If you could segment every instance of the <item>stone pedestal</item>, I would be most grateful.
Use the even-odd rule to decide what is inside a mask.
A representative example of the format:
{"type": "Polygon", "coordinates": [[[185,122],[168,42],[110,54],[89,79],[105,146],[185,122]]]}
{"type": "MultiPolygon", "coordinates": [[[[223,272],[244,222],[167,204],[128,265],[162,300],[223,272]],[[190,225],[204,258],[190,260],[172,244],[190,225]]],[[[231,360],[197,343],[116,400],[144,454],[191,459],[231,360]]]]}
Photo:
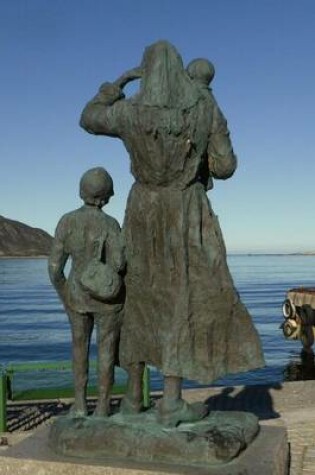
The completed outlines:
{"type": "Polygon", "coordinates": [[[66,457],[55,454],[48,446],[49,426],[40,429],[23,441],[1,452],[0,459],[0,475],[116,475],[163,475],[167,474],[186,475],[254,475],[288,475],[288,460],[289,454],[286,430],[282,427],[274,427],[262,426],[258,435],[248,448],[232,461],[225,464],[207,467],[191,467],[178,464],[164,464],[137,462],[126,459],[115,459],[111,457],[101,460],[87,459],[83,457],[66,457]]]}

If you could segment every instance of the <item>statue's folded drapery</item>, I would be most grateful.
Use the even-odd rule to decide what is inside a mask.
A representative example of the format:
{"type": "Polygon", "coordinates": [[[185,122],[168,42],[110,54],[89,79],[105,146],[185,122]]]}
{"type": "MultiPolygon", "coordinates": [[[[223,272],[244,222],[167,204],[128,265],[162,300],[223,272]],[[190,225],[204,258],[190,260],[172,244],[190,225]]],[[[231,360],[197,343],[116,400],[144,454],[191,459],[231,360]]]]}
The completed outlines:
{"type": "Polygon", "coordinates": [[[219,179],[230,178],[236,167],[236,158],[233,152],[225,119],[212,96],[204,94],[185,72],[180,57],[174,48],[166,42],[160,42],[146,49],[142,66],[143,72],[139,93],[130,99],[125,99],[120,88],[116,84],[105,83],[99,93],[84,109],[80,124],[91,133],[122,138],[130,155],[132,172],[136,181],[129,195],[124,226],[127,262],[125,314],[120,343],[120,358],[122,366],[142,361],[150,363],[161,369],[164,375],[179,376],[208,383],[223,375],[260,367],[264,364],[259,339],[248,312],[240,300],[227,267],[225,248],[218,221],[211,208],[205,190],[205,172],[219,179]]]}

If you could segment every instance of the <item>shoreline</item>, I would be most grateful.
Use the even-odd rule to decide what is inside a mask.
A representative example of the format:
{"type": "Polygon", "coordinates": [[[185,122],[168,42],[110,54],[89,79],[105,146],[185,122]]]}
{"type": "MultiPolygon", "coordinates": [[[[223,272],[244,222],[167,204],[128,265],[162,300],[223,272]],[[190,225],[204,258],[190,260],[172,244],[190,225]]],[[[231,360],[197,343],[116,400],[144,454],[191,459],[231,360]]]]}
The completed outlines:
{"type": "Polygon", "coordinates": [[[1,255],[0,256],[0,260],[3,259],[3,260],[10,259],[48,259],[49,255],[44,255],[28,256],[30,255],[23,256],[21,255],[17,256],[13,256],[5,255],[7,256],[1,255]]]}
{"type": "MultiPolygon", "coordinates": [[[[240,253],[234,252],[228,252],[227,255],[230,256],[244,256],[248,257],[267,256],[279,256],[294,257],[298,256],[305,257],[315,257],[315,252],[295,253],[272,253],[268,252],[264,253],[248,253],[244,252],[240,253]]],[[[0,260],[17,259],[48,259],[49,255],[49,254],[45,255],[34,255],[36,256],[28,255],[20,255],[16,256],[12,255],[0,255],[0,260]]]]}

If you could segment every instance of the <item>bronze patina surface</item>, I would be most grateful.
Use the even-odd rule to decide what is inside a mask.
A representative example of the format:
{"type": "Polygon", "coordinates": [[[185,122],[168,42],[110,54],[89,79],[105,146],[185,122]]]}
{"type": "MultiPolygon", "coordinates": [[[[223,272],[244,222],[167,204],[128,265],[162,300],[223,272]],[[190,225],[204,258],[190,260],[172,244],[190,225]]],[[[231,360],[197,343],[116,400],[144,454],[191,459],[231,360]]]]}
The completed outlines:
{"type": "Polygon", "coordinates": [[[224,375],[261,367],[264,362],[259,338],[250,317],[235,288],[227,264],[225,246],[218,220],[205,193],[213,187],[213,180],[230,178],[236,170],[237,162],[232,146],[226,121],[209,86],[214,74],[214,66],[202,57],[193,61],[185,69],[181,57],[173,46],[165,41],[159,41],[146,49],[140,66],[128,71],[113,83],[104,83],[97,94],[83,109],[80,125],[92,134],[116,137],[122,140],[130,156],[132,173],[135,180],[129,195],[123,229],[127,265],[125,277],[126,298],[121,330],[119,352],[120,363],[128,371],[128,388],[118,413],[108,418],[108,401],[114,357],[120,325],[120,313],[123,301],[116,295],[110,303],[98,298],[110,280],[106,273],[97,273],[97,262],[102,256],[102,235],[108,236],[108,249],[105,254],[116,273],[122,273],[123,262],[118,223],[101,215],[104,193],[92,193],[93,201],[87,207],[64,216],[57,228],[55,247],[51,257],[50,274],[70,316],[74,341],[74,371],[76,384],[75,417],[67,416],[56,421],[50,432],[50,445],[60,454],[89,458],[126,457],[141,463],[154,462],[206,468],[213,465],[230,463],[249,445],[259,431],[258,419],[253,415],[245,413],[212,412],[208,416],[208,406],[201,402],[188,403],[182,397],[182,378],[208,383],[224,375]],[[85,416],[85,397],[88,345],[94,318],[99,328],[113,331],[112,345],[105,339],[99,341],[100,398],[94,418],[85,416]],[[163,396],[153,410],[142,412],[142,374],[145,362],[160,369],[164,377],[163,396]],[[124,85],[136,79],[141,79],[139,92],[128,99],[123,92],[124,85]],[[72,255],[74,266],[67,283],[63,273],[67,255],[72,255]],[[75,283],[72,302],[67,291],[75,283]],[[88,218],[82,220],[83,210],[88,218]],[[102,227],[96,217],[101,216],[102,227]]]}
{"type": "Polygon", "coordinates": [[[129,372],[130,380],[125,409],[130,412],[140,410],[137,401],[139,375],[144,361],[155,366],[164,374],[164,398],[160,407],[161,421],[167,425],[204,416],[203,409],[184,406],[181,397],[181,378],[187,378],[208,383],[223,375],[261,367],[264,363],[259,339],[248,312],[242,303],[234,286],[226,261],[226,251],[218,220],[212,209],[206,194],[212,179],[226,179],[232,177],[237,165],[225,118],[208,86],[214,73],[209,62],[198,60],[185,70],[180,56],[174,47],[166,41],[159,41],[146,49],[140,66],[126,73],[114,83],[104,83],[97,94],[84,108],[80,125],[91,134],[121,138],[131,159],[131,169],[135,182],[129,194],[124,225],[127,262],[125,315],[121,334],[120,355],[121,363],[129,372]],[[125,98],[123,86],[136,78],[141,79],[139,92],[130,98],[125,98]]]}

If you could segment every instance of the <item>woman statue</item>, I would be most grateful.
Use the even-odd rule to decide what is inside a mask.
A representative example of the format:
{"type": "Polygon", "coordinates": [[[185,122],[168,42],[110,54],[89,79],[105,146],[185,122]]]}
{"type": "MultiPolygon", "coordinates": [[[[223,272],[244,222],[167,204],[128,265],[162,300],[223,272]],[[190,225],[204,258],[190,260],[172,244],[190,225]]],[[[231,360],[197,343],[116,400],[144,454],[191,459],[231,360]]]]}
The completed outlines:
{"type": "Polygon", "coordinates": [[[217,219],[211,208],[206,193],[208,178],[227,179],[235,172],[236,163],[225,119],[211,94],[205,94],[198,82],[185,71],[180,55],[171,44],[162,40],[145,49],[141,66],[125,74],[115,82],[102,84],[98,94],[86,105],[81,118],[81,126],[90,133],[121,138],[130,156],[132,173],[135,180],[129,195],[124,225],[127,265],[125,311],[120,343],[120,362],[129,373],[129,388],[123,404],[123,411],[136,412],[141,410],[141,377],[144,361],[160,369],[164,377],[164,393],[158,411],[160,422],[168,426],[175,426],[181,422],[198,420],[206,415],[204,404],[188,404],[181,398],[182,378],[208,383],[226,374],[249,370],[264,365],[259,339],[248,312],[240,300],[227,266],[226,251],[217,219]],[[140,92],[126,100],[122,90],[127,82],[141,77],[140,92]]]}

